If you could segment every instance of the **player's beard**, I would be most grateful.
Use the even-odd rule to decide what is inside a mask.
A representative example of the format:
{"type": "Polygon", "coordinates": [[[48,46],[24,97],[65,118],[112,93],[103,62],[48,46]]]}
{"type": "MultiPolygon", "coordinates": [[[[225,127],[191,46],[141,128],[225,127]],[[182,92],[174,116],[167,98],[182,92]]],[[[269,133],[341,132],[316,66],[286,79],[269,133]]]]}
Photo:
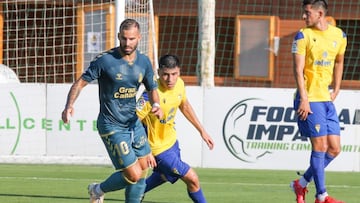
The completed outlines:
{"type": "Polygon", "coordinates": [[[137,45],[133,46],[135,47],[125,46],[120,46],[121,52],[126,55],[130,55],[137,49],[137,45]]]}

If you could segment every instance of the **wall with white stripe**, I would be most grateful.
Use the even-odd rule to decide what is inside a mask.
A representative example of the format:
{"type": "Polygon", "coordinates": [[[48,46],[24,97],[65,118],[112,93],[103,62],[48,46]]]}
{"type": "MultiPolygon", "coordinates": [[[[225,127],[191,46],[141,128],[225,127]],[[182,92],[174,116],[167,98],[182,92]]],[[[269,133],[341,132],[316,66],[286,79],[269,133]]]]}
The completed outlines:
{"type": "MultiPolygon", "coordinates": [[[[189,124],[179,110],[177,120],[177,129],[183,160],[195,167],[219,168],[274,169],[297,170],[303,170],[307,167],[310,154],[310,143],[299,135],[292,106],[293,89],[216,87],[209,89],[190,85],[187,89],[188,98],[196,112],[198,117],[214,140],[215,146],[214,150],[209,150],[194,127],[189,124]]],[[[0,84],[1,97],[0,104],[0,163],[53,163],[76,164],[110,164],[104,147],[97,133],[96,126],[96,119],[99,108],[97,85],[91,84],[84,88],[75,105],[75,114],[71,119],[70,125],[64,125],[61,120],[61,113],[65,104],[67,94],[71,84],[0,84]]],[[[360,97],[360,91],[342,90],[335,102],[339,117],[342,130],[342,152],[334,162],[329,166],[327,170],[340,171],[360,171],[360,105],[358,101],[360,97]]]]}

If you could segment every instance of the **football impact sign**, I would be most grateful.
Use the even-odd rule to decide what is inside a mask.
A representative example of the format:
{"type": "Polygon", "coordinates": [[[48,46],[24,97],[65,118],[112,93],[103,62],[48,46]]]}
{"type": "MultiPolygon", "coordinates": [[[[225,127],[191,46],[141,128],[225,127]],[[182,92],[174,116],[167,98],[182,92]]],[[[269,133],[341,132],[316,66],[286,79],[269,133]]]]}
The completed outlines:
{"type": "MultiPolygon", "coordinates": [[[[297,115],[293,108],[293,99],[294,89],[268,88],[220,88],[218,87],[208,91],[204,100],[207,101],[204,108],[205,120],[206,126],[211,128],[211,135],[221,135],[222,140],[216,139],[216,155],[205,152],[205,163],[211,165],[208,167],[237,168],[262,169],[300,169],[307,166],[311,150],[311,144],[307,137],[302,137],[297,126],[297,115]],[[213,110],[207,111],[211,106],[213,110]],[[221,126],[218,125],[220,118],[221,126]],[[222,99],[221,103],[218,99],[222,99]]],[[[328,168],[332,170],[358,170],[360,166],[360,161],[359,157],[360,149],[360,126],[357,117],[359,117],[360,107],[354,101],[357,95],[352,91],[342,90],[335,102],[340,123],[341,131],[341,135],[342,153],[338,156],[337,161],[328,168]],[[353,163],[350,167],[349,163],[353,163]]]]}

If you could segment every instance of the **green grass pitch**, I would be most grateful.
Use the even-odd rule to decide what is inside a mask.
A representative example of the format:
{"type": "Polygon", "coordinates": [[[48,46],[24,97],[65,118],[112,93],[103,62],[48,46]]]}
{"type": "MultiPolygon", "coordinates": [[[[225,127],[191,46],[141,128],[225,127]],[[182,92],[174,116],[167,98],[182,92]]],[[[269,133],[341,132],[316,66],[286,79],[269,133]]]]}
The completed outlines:
{"type": "MultiPolygon", "coordinates": [[[[0,202],[13,203],[79,203],[88,202],[87,185],[92,182],[98,182],[104,179],[114,171],[111,166],[67,165],[46,165],[0,164],[0,202]]],[[[219,169],[212,169],[196,168],[205,195],[207,199],[208,203],[261,203],[265,202],[278,203],[291,203],[296,201],[294,195],[289,188],[289,182],[296,177],[295,171],[263,170],[219,169]]],[[[360,203],[360,172],[327,172],[326,181],[329,194],[348,203],[360,203]]],[[[192,203],[187,195],[185,185],[181,180],[173,185],[167,183],[146,194],[143,203],[192,203]]],[[[118,191],[106,194],[105,199],[105,203],[124,202],[124,191],[118,191]]],[[[314,202],[314,186],[312,182],[309,188],[309,192],[307,196],[307,202],[314,202]]]]}

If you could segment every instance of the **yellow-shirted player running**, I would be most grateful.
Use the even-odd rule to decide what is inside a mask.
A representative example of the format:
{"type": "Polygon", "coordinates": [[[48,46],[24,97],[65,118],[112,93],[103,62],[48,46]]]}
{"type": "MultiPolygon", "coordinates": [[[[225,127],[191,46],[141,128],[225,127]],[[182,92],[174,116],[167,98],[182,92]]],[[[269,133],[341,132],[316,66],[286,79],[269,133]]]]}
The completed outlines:
{"type": "Polygon", "coordinates": [[[206,201],[201,188],[197,174],[189,165],[181,160],[179,144],[177,140],[177,136],[175,126],[175,118],[178,108],[199,132],[202,138],[206,143],[210,149],[213,149],[214,143],[212,139],[200,123],[191,105],[187,99],[184,82],[180,77],[180,63],[178,57],[174,55],[163,55],[159,61],[159,70],[158,89],[160,106],[164,114],[163,119],[160,120],[151,113],[151,106],[147,98],[147,94],[145,92],[137,102],[137,114],[147,128],[148,139],[152,152],[156,160],[157,164],[151,176],[146,179],[146,188],[145,193],[160,185],[168,181],[174,184],[180,177],[187,186],[188,195],[194,202],[205,203],[206,201]]]}

